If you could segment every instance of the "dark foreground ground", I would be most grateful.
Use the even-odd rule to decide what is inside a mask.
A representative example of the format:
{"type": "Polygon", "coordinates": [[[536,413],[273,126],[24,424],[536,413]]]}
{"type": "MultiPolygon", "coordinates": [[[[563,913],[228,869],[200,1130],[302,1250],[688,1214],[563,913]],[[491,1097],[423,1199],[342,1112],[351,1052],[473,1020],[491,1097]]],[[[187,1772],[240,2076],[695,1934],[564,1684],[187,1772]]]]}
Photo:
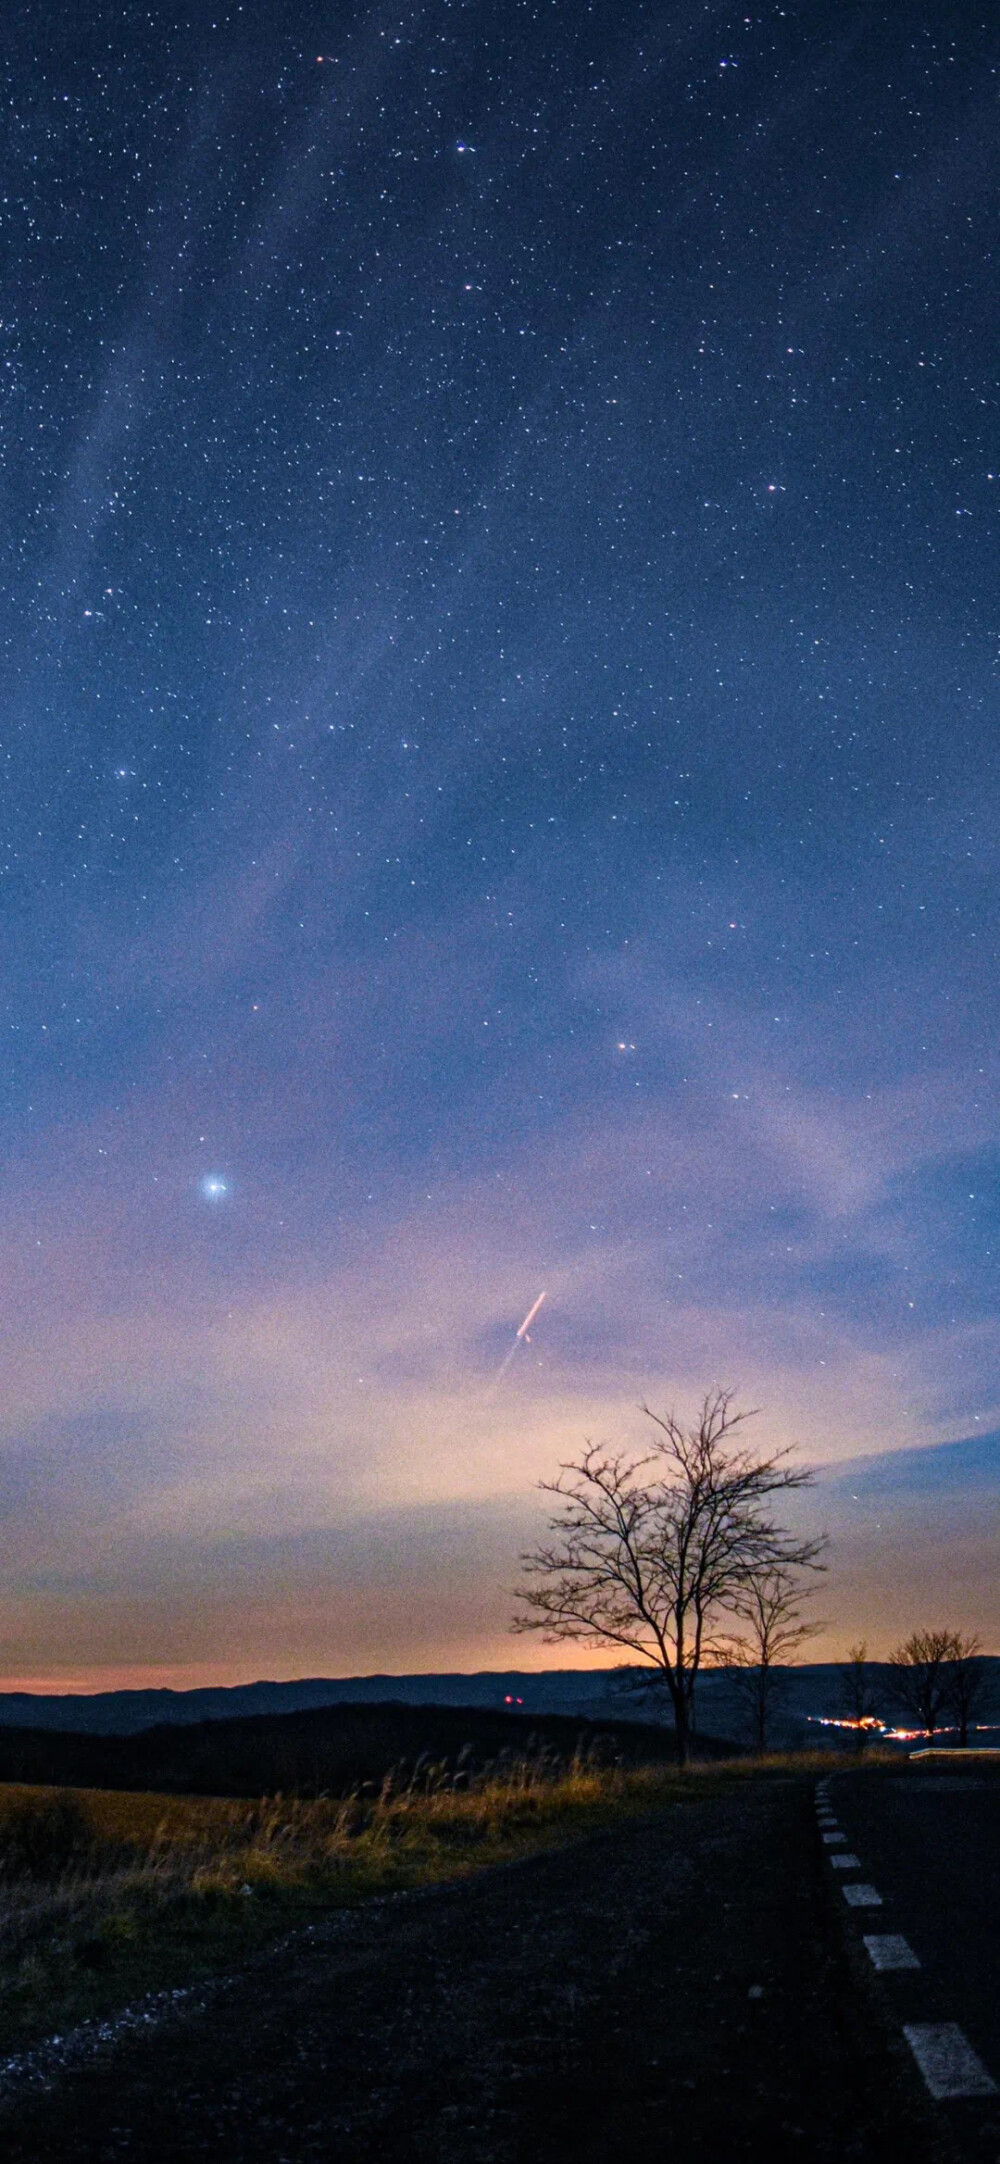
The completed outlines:
{"type": "Polygon", "coordinates": [[[820,1852],[811,1783],[794,1778],[707,1799],[435,1893],[399,1898],[340,1916],[243,1973],[224,1992],[57,2081],[49,2093],[10,2092],[0,2115],[0,2143],[10,2164],[211,2158],[284,2164],[335,2158],[338,2164],[599,2164],[643,2154],[734,2164],[739,2159],[873,2160],[897,2155],[917,2164],[952,2158],[951,2122],[927,2102],[906,2053],[854,1974],[830,1873],[820,1852]]]}

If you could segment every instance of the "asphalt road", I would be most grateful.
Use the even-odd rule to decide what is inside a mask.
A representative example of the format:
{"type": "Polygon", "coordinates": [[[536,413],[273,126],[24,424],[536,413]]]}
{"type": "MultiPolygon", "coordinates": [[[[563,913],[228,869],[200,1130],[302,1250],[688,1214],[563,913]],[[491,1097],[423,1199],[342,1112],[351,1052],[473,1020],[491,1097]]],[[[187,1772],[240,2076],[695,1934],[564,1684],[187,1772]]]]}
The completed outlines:
{"type": "Polygon", "coordinates": [[[49,2094],[0,2087],[0,2148],[8,2164],[157,2164],[206,2158],[277,2164],[604,2164],[646,2154],[698,2164],[882,2164],[889,2154],[913,2164],[942,2164],[937,2119],[908,2055],[881,2029],[851,1971],[850,1947],[817,1831],[812,1783],[800,1778],[747,1786],[436,1892],[353,1910],[244,1972],[222,1994],[56,2078],[49,2094]]]}
{"type": "MultiPolygon", "coordinates": [[[[832,1871],[860,1957],[872,1968],[871,1958],[863,1952],[865,1935],[901,1936],[921,1966],[880,1973],[876,1985],[880,2013],[902,2032],[907,2025],[956,2024],[988,2075],[1000,2086],[1000,1766],[950,1759],[911,1762],[905,1772],[833,1778],[827,1788],[830,1810],[859,1869],[832,1871]],[[883,1904],[878,1910],[849,1909],[840,1887],[855,1879],[872,1884],[883,1904]]],[[[943,2101],[939,2106],[962,2155],[995,2163],[1000,2154],[1000,2097],[943,2101]]]]}

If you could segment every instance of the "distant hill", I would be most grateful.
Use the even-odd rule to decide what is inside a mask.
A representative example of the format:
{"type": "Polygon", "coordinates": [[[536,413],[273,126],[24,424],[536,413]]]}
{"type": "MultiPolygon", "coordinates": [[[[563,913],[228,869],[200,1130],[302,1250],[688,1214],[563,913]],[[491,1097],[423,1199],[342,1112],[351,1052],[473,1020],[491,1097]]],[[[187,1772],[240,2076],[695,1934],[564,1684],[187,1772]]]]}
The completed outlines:
{"type": "MultiPolygon", "coordinates": [[[[63,1781],[78,1785],[177,1788],[219,1793],[259,1793],[266,1788],[339,1789],[382,1776],[391,1763],[426,1752],[449,1759],[469,1741],[477,1758],[523,1747],[532,1734],[563,1754],[603,1733],[625,1757],[655,1758],[672,1752],[672,1724],[659,1691],[625,1696],[619,1670],[379,1676],[257,1684],[226,1690],[105,1694],[94,1698],[40,1698],[10,1693],[0,1704],[0,1780],[63,1781]]],[[[817,1663],[783,1670],[771,1738],[780,1749],[838,1740],[836,1732],[817,1726],[817,1718],[840,1712],[840,1669],[817,1663]]],[[[725,1670],[706,1671],[698,1681],[698,1727],[704,1738],[742,1739],[742,1704],[725,1670]]],[[[885,1713],[892,1712],[891,1672],[875,1666],[885,1713]]],[[[1000,1709],[1000,1660],[993,1660],[995,1686],[992,1719],[1000,1709]]]]}
{"type": "Polygon", "coordinates": [[[647,1705],[640,1712],[622,1692],[615,1670],[529,1672],[518,1671],[316,1678],[184,1691],[156,1690],[45,1696],[22,1692],[0,1694],[0,1728],[11,1725],[113,1735],[135,1734],[155,1726],[185,1725],[246,1715],[289,1713],[329,1706],[388,1702],[418,1706],[448,1706],[491,1709],[505,1715],[519,1712],[565,1714],[603,1721],[657,1718],[647,1705]]]}
{"type": "MultiPolygon", "coordinates": [[[[344,1795],[381,1785],[390,1770],[402,1781],[424,1777],[428,1765],[473,1771],[507,1757],[595,1755],[602,1763],[661,1763],[674,1757],[672,1732],[661,1725],[592,1722],[562,1715],[531,1715],[446,1706],[409,1706],[391,1702],[350,1706],[342,1704],[289,1713],[257,1715],[163,1726],[124,1736],[7,1727],[0,1732],[0,1780],[85,1787],[240,1796],[268,1794],[344,1795]]],[[[730,1755],[731,1744],[703,1739],[699,1756],[730,1755]]]]}
{"type": "MultiPolygon", "coordinates": [[[[440,1673],[309,1679],[177,1692],[166,1690],[49,1697],[17,1692],[0,1696],[0,1740],[6,1727],[126,1738],[155,1730],[358,1706],[392,1705],[426,1709],[451,1708],[494,1713],[501,1719],[562,1717],[602,1725],[639,1724],[673,1727],[668,1701],[658,1688],[637,1696],[625,1690],[619,1669],[579,1671],[440,1673]]],[[[788,1671],[787,1697],[798,1723],[809,1714],[835,1710],[839,1682],[836,1666],[815,1664],[788,1671]]],[[[737,1735],[739,1714],[734,1694],[724,1675],[707,1671],[698,1683],[699,1720],[710,1732],[737,1735]]]]}

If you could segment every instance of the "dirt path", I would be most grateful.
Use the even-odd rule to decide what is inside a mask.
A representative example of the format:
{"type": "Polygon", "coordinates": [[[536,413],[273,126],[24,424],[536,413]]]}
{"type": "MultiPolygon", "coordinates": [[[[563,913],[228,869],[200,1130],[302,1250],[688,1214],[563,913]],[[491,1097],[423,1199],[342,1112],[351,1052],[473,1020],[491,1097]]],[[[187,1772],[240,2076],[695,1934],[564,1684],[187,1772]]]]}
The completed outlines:
{"type": "Polygon", "coordinates": [[[753,2159],[866,2164],[894,2152],[914,2164],[943,2157],[915,2081],[873,2030],[849,1977],[821,1868],[809,1784],[793,1781],[702,1802],[436,1893],[347,1914],[237,1981],[215,2002],[63,2079],[50,2095],[18,2100],[0,2115],[0,2137],[8,2164],[233,2159],[243,2164],[362,2164],[606,2164],[638,2153],[723,2164],[753,2159]]]}

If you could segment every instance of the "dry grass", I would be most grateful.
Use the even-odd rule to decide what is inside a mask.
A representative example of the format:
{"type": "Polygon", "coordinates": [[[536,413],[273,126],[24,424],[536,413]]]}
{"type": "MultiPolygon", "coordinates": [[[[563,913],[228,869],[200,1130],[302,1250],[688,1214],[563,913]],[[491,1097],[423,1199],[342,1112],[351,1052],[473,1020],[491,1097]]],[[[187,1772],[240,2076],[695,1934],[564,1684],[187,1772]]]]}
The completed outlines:
{"type": "MultiPolygon", "coordinates": [[[[871,1745],[856,1753],[845,1748],[804,1750],[789,1752],[750,1753],[722,1762],[727,1778],[743,1779],[764,1773],[815,1776],[864,1772],[890,1766],[902,1770],[907,1762],[898,1750],[871,1745]]],[[[688,1769],[695,1778],[702,1772],[712,1773],[718,1770],[717,1765],[688,1769]]]]}
{"type": "Polygon", "coordinates": [[[753,1778],[872,1767],[888,1754],[866,1753],[862,1762],[820,1752],[695,1765],[682,1774],[664,1765],[625,1769],[545,1758],[502,1761],[475,1778],[424,1760],[402,1777],[389,1776],[378,1795],[311,1801],[276,1797],[255,1801],[0,1785],[0,2054],[92,2014],[106,2014],[147,1991],[187,1984],[225,1968],[295,1925],[371,1896],[451,1879],[611,1823],[753,1778]]]}
{"type": "Polygon", "coordinates": [[[672,1769],[607,1769],[578,1762],[565,1767],[542,1759],[497,1765],[475,1780],[423,1762],[401,1782],[389,1776],[378,1796],[311,1801],[270,1797],[259,1802],[143,1793],[0,1786],[0,2051],[151,1990],[188,1982],[225,1966],[294,1924],[377,1894],[427,1884],[468,1872],[678,1798],[686,1784],[672,1769]]]}

